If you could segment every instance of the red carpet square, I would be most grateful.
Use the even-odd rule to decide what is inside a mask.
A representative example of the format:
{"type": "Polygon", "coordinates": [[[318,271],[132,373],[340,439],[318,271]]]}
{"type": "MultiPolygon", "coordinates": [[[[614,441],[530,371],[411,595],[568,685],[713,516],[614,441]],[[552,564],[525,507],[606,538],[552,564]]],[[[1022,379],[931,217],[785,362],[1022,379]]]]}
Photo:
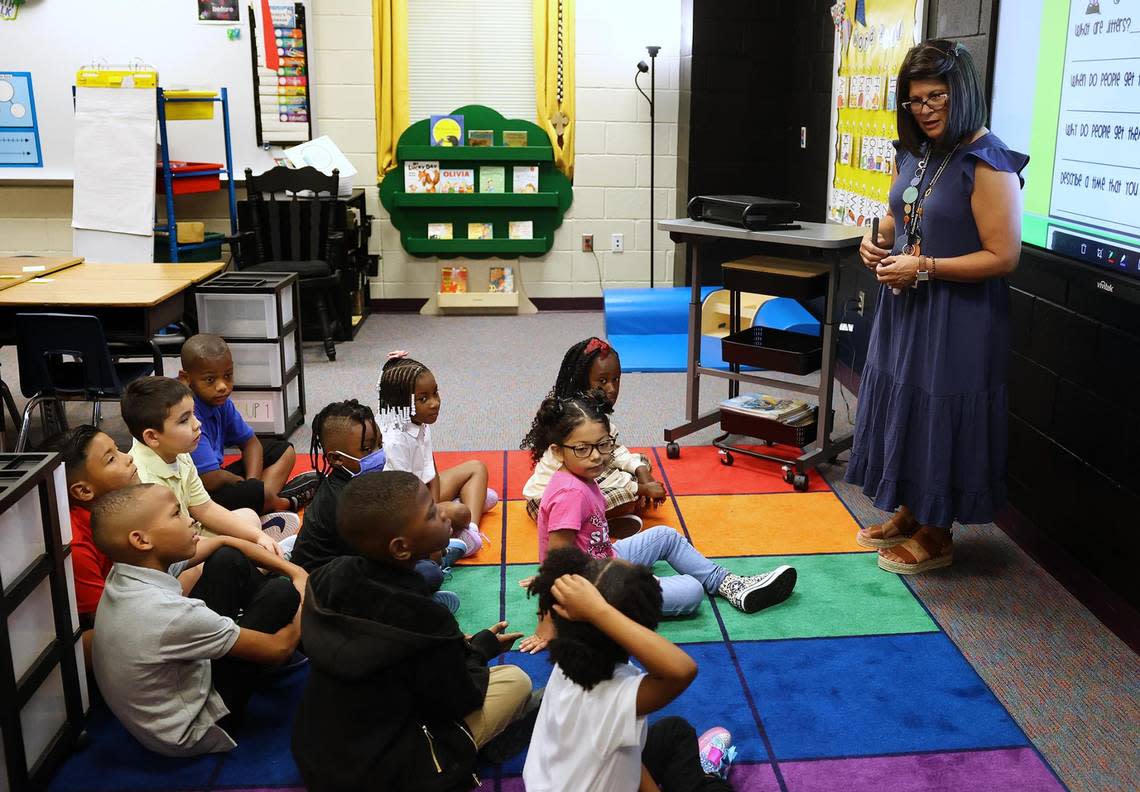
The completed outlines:
{"type": "MultiPolygon", "coordinates": [[[[790,493],[795,491],[792,485],[784,481],[781,465],[742,454],[733,454],[734,463],[730,466],[722,464],[719,450],[711,446],[689,447],[682,447],[680,459],[668,459],[663,449],[658,449],[658,458],[672,492],[677,495],[790,493]]],[[[800,450],[782,446],[743,446],[765,453],[794,459],[801,454],[800,450]]],[[[813,470],[809,474],[809,491],[826,491],[830,489],[823,477],[813,470]]]]}

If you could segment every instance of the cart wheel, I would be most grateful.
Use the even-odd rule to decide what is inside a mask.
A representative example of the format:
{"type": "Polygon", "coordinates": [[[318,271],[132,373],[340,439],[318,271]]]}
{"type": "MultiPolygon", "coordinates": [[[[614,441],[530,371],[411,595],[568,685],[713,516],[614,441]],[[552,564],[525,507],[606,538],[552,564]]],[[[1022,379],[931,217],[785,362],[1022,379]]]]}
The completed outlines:
{"type": "Polygon", "coordinates": [[[734,462],[734,458],[731,452],[723,449],[719,451],[719,458],[722,465],[728,466],[732,466],[734,462]]]}
{"type": "Polygon", "coordinates": [[[783,478],[785,482],[789,484],[793,483],[794,471],[790,466],[785,465],[782,466],[783,478]]]}
{"type": "Polygon", "coordinates": [[[763,446],[772,446],[776,444],[773,441],[765,439],[759,440],[759,444],[763,446]]]}
{"type": "Polygon", "coordinates": [[[800,492],[806,492],[808,488],[808,476],[805,474],[800,474],[795,474],[792,482],[795,489],[800,492]]]}
{"type": "Polygon", "coordinates": [[[674,442],[667,443],[666,450],[667,458],[672,459],[678,459],[680,456],[680,448],[678,444],[674,442]]]}

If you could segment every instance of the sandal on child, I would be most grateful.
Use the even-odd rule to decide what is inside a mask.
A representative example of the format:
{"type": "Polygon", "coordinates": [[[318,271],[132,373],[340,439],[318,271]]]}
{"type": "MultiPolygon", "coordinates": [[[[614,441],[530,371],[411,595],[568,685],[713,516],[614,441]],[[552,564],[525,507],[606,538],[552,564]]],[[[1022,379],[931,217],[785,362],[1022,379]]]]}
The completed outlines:
{"type": "Polygon", "coordinates": [[[881,524],[872,525],[862,529],[857,533],[856,542],[862,546],[872,548],[890,548],[901,544],[913,535],[919,527],[912,517],[904,516],[901,512],[897,512],[881,524]]]}
{"type": "Polygon", "coordinates": [[[880,550],[878,554],[878,566],[885,571],[900,574],[918,574],[936,569],[950,566],[952,562],[952,541],[949,533],[923,525],[911,536],[895,547],[880,550]]]}

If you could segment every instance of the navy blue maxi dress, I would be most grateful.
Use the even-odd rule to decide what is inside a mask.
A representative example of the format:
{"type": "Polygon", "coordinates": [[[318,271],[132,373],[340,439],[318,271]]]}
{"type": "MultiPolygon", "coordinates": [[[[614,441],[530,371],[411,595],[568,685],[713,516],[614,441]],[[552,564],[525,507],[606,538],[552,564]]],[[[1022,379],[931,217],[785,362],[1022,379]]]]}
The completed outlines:
{"type": "MultiPolygon", "coordinates": [[[[889,287],[880,287],[868,353],[861,379],[853,447],[845,478],[863,489],[879,510],[892,511],[902,504],[912,509],[919,523],[948,528],[954,523],[989,523],[1006,498],[1007,420],[1007,374],[1010,336],[1008,284],[1003,277],[970,283],[931,280],[895,295],[889,287]]],[[[1008,148],[998,137],[989,132],[975,141],[959,146],[923,207],[922,253],[940,259],[975,253],[982,248],[971,207],[975,167],[980,160],[1000,171],[1020,173],[1029,158],[1008,148]]],[[[905,242],[902,193],[914,175],[917,159],[897,146],[899,176],[888,196],[897,233],[892,253],[899,254],[905,242]]],[[[919,193],[924,191],[943,160],[938,154],[932,155],[919,193]]]]}

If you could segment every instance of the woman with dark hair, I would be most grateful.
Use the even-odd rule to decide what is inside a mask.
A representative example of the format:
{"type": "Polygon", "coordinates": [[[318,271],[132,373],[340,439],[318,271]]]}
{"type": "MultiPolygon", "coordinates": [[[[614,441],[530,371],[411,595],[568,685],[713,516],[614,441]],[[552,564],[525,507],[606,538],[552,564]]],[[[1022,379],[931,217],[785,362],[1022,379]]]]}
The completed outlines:
{"type": "Polygon", "coordinates": [[[1009,294],[1005,278],[1016,266],[1020,251],[1021,173],[1029,157],[1011,150],[984,126],[987,112],[983,87],[968,51],[954,42],[934,39],[910,49],[900,69],[896,174],[890,193],[891,213],[880,220],[878,238],[863,237],[860,258],[882,283],[860,388],[855,440],[845,479],[862,487],[878,508],[896,513],[885,522],[859,531],[858,543],[879,549],[878,566],[893,573],[913,574],[950,565],[952,558],[951,525],[990,522],[1006,496],[1007,408],[1006,376],[1009,341],[1009,294]]]}

